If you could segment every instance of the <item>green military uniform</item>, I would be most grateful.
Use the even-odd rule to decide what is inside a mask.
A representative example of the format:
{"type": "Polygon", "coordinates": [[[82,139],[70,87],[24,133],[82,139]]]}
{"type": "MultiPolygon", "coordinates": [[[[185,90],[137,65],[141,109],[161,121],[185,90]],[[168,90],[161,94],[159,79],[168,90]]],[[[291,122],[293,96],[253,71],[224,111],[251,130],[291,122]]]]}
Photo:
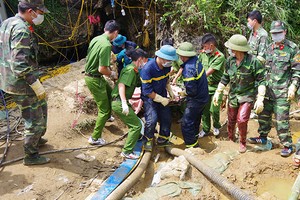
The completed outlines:
{"type": "Polygon", "coordinates": [[[261,26],[260,26],[258,30],[254,32],[252,30],[249,38],[248,43],[251,49],[248,53],[253,55],[256,56],[263,64],[265,61],[265,57],[266,57],[265,53],[268,45],[268,34],[266,30],[261,26]]]}
{"type": "Polygon", "coordinates": [[[297,87],[299,86],[300,70],[300,53],[298,48],[296,44],[288,40],[284,40],[282,44],[278,46],[274,43],[271,43],[268,48],[266,54],[266,61],[267,77],[266,75],[267,88],[266,97],[264,101],[264,108],[263,112],[259,114],[258,123],[259,121],[259,127],[258,131],[261,137],[266,138],[271,129],[272,121],[272,113],[274,113],[277,125],[275,126],[280,140],[283,145],[287,147],[291,146],[292,140],[289,122],[289,115],[290,103],[287,99],[288,89],[291,84],[293,84],[297,87]]]}
{"type": "Polygon", "coordinates": [[[108,34],[103,34],[92,39],[89,45],[86,64],[85,67],[85,74],[86,72],[85,80],[86,84],[93,96],[98,108],[98,115],[92,136],[93,139],[96,140],[101,137],[102,131],[108,118],[111,116],[111,88],[105,80],[102,74],[100,74],[98,70],[99,66],[105,66],[110,67],[110,58],[112,46],[109,40],[108,34]]]}
{"type": "Polygon", "coordinates": [[[50,161],[44,158],[40,159],[38,152],[38,144],[41,138],[46,133],[47,119],[47,103],[45,99],[39,100],[30,85],[34,84],[38,79],[37,75],[39,66],[37,61],[38,47],[37,39],[34,34],[32,26],[18,14],[16,16],[9,18],[2,23],[0,30],[0,89],[11,95],[16,103],[17,103],[22,113],[22,117],[25,119],[24,144],[25,158],[33,158],[36,162],[30,164],[42,164],[50,161]]]}
{"type": "Polygon", "coordinates": [[[211,75],[207,77],[209,93],[209,100],[204,109],[202,117],[202,127],[204,132],[207,133],[210,131],[211,125],[211,120],[210,116],[212,115],[213,125],[213,127],[218,129],[221,128],[220,119],[220,107],[222,99],[222,95],[220,95],[219,99],[219,103],[216,107],[212,102],[212,99],[215,92],[222,77],[224,70],[225,62],[226,60],[224,54],[222,53],[217,49],[215,51],[210,54],[202,53],[200,53],[199,57],[199,61],[201,62],[203,66],[206,71],[210,68],[215,70],[211,75]]]}
{"type": "Polygon", "coordinates": [[[237,66],[235,57],[229,57],[226,63],[225,71],[221,80],[221,83],[225,86],[230,83],[230,88],[228,96],[229,105],[232,107],[239,107],[239,105],[246,102],[253,103],[256,97],[257,90],[256,87],[258,85],[265,85],[264,76],[265,71],[260,62],[256,58],[249,54],[245,54],[243,61],[237,66]]]}
{"type": "Polygon", "coordinates": [[[119,94],[118,84],[122,82],[125,86],[125,94],[126,100],[129,100],[132,96],[136,87],[140,85],[140,80],[138,71],[135,67],[133,63],[128,65],[127,64],[126,68],[123,68],[121,72],[120,77],[117,83],[112,92],[112,99],[113,97],[112,105],[112,109],[115,113],[129,128],[128,136],[122,151],[127,154],[133,152],[133,149],[140,135],[141,130],[142,126],[140,120],[135,113],[131,106],[127,103],[129,108],[129,112],[127,116],[126,115],[122,113],[122,105],[121,100],[119,94]]]}

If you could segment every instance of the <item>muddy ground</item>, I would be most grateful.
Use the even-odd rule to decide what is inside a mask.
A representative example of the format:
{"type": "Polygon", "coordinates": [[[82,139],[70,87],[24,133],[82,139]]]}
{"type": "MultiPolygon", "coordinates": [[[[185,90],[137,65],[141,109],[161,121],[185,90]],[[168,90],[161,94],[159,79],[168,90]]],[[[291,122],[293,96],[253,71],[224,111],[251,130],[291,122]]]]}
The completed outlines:
{"type": "MultiPolygon", "coordinates": [[[[122,161],[120,153],[125,140],[123,139],[110,145],[101,148],[59,152],[46,155],[52,160],[49,164],[38,166],[24,166],[21,161],[15,162],[1,168],[0,175],[0,199],[12,200],[25,199],[84,199],[99,188],[100,184],[119,166],[122,161]],[[80,154],[85,154],[90,161],[86,161],[76,158],[80,154]]],[[[83,65],[80,63],[73,66],[71,72],[50,79],[45,82],[48,94],[49,112],[48,128],[45,138],[49,139],[48,144],[40,148],[41,152],[68,148],[91,147],[86,141],[92,131],[93,121],[96,116],[92,105],[81,103],[83,91],[79,91],[82,78],[83,65]],[[64,87],[72,83],[73,91],[64,87]]],[[[293,166],[292,156],[283,159],[280,155],[280,147],[264,152],[252,152],[254,146],[248,145],[248,151],[243,154],[237,154],[222,175],[239,187],[262,199],[270,200],[281,199],[288,199],[293,184],[299,170],[293,166]]],[[[184,189],[178,197],[165,197],[160,199],[232,199],[223,191],[214,185],[195,168],[190,167],[183,181],[198,183],[203,187],[196,197],[184,189]]],[[[239,144],[228,141],[226,130],[226,125],[221,130],[221,134],[217,138],[211,135],[207,137],[199,139],[201,149],[194,150],[194,156],[200,160],[204,160],[222,152],[236,152],[239,144]]],[[[170,161],[174,158],[162,149],[155,149],[152,153],[151,160],[147,170],[136,185],[127,193],[127,197],[136,197],[143,193],[150,185],[153,177],[162,162],[170,161]],[[157,154],[161,154],[158,161],[154,162],[157,154]]],[[[102,137],[109,142],[117,140],[128,130],[117,118],[114,122],[107,122],[102,137]]],[[[6,160],[7,161],[23,156],[22,141],[12,141],[6,160]]],[[[177,122],[181,115],[174,111],[172,129],[173,134],[181,138],[180,126],[177,122]]],[[[291,129],[294,135],[294,141],[300,134],[300,122],[291,118],[291,129]]],[[[258,124],[254,118],[249,121],[248,136],[256,136],[258,124]]],[[[179,181],[178,176],[162,180],[161,184],[173,181],[179,181]]],[[[269,136],[275,141],[277,140],[276,133],[273,128],[269,136]]],[[[226,122],[226,111],[222,111],[221,121],[226,122]]],[[[4,152],[5,146],[1,140],[0,153],[4,152]]],[[[180,144],[179,149],[184,147],[180,144]]]]}

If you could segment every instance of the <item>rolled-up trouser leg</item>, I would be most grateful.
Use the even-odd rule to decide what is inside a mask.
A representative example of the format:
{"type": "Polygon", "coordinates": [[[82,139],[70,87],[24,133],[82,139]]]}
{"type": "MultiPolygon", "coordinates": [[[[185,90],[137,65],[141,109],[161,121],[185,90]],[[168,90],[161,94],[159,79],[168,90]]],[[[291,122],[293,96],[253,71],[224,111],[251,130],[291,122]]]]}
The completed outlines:
{"type": "Polygon", "coordinates": [[[240,105],[238,110],[237,119],[237,124],[239,129],[240,139],[240,143],[245,144],[246,144],[247,127],[250,116],[251,111],[253,103],[246,102],[241,104],[240,105]]]}
{"type": "Polygon", "coordinates": [[[235,139],[235,134],[234,136],[236,122],[237,120],[238,107],[231,107],[228,103],[228,108],[227,112],[228,118],[228,124],[227,126],[228,136],[231,141],[234,141],[235,139]]]}
{"type": "Polygon", "coordinates": [[[47,110],[47,104],[45,100],[43,100],[39,101],[35,95],[13,95],[13,98],[19,107],[21,111],[23,119],[25,120],[24,143],[24,150],[26,155],[34,155],[38,154],[38,143],[42,135],[44,135],[46,130],[47,120],[47,115],[45,110],[47,110]]]}

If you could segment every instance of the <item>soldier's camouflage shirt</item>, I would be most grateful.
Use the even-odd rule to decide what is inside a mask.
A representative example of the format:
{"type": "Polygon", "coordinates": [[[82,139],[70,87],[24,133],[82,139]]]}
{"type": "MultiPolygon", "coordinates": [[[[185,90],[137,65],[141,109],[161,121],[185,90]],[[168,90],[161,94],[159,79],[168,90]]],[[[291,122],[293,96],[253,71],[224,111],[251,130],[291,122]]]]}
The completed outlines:
{"type": "Polygon", "coordinates": [[[6,92],[11,94],[28,95],[35,94],[29,85],[33,83],[37,80],[35,74],[38,68],[37,57],[38,47],[37,38],[33,35],[33,30],[29,23],[24,20],[17,14],[16,16],[9,18],[2,23],[0,30],[0,89],[6,92]]]}
{"type": "Polygon", "coordinates": [[[258,57],[259,58],[261,57],[265,59],[266,55],[265,55],[268,45],[268,34],[266,30],[261,26],[260,27],[257,31],[253,32],[253,30],[252,30],[249,38],[248,43],[251,49],[248,53],[258,57]]]}
{"type": "Polygon", "coordinates": [[[225,71],[220,82],[225,85],[230,84],[229,95],[228,95],[230,107],[238,107],[242,103],[249,102],[251,103],[255,101],[257,92],[257,85],[265,85],[264,76],[265,70],[261,63],[255,56],[245,53],[245,57],[241,62],[239,66],[237,66],[236,61],[236,57],[232,57],[232,56],[227,59],[225,71]]]}
{"type": "Polygon", "coordinates": [[[299,49],[296,44],[286,39],[282,44],[278,46],[274,43],[271,43],[268,48],[266,54],[266,64],[265,62],[267,77],[266,75],[267,89],[267,96],[270,98],[287,98],[288,88],[292,82],[298,89],[300,78],[300,54],[299,49]]]}

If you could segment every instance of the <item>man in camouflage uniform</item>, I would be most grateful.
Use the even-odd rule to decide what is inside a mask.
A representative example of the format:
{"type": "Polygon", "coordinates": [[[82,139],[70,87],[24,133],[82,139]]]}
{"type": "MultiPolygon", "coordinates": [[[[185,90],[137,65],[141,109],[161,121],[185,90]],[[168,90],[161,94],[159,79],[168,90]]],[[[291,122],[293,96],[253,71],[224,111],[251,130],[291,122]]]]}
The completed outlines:
{"type": "Polygon", "coordinates": [[[224,54],[217,49],[217,43],[215,38],[212,34],[208,33],[202,37],[202,42],[203,50],[199,56],[199,60],[202,64],[205,70],[208,83],[209,95],[209,100],[204,109],[202,119],[202,124],[203,130],[199,132],[199,137],[203,137],[209,133],[211,126],[211,117],[212,115],[213,127],[213,133],[215,136],[219,135],[219,128],[221,128],[220,119],[220,106],[222,99],[222,94],[219,98],[219,102],[218,107],[211,103],[212,99],[215,92],[223,74],[224,70],[225,62],[225,58],[224,54]]]}
{"type": "Polygon", "coordinates": [[[235,34],[224,45],[231,50],[233,55],[228,58],[226,64],[225,71],[214,95],[213,100],[214,105],[218,105],[220,95],[227,84],[230,84],[228,107],[228,124],[227,128],[228,132],[228,136],[231,141],[235,141],[235,134],[234,136],[235,124],[237,123],[239,130],[240,138],[240,146],[239,151],[243,154],[246,150],[246,143],[247,125],[249,120],[250,114],[255,98],[257,91],[256,87],[258,84],[258,93],[257,100],[254,105],[254,110],[258,113],[263,110],[263,101],[265,93],[264,70],[260,61],[254,56],[247,53],[250,49],[249,45],[247,44],[247,40],[243,35],[235,34]]]}
{"type": "Polygon", "coordinates": [[[261,24],[262,22],[262,16],[260,12],[256,10],[255,10],[247,14],[247,22],[248,20],[247,26],[251,31],[250,36],[248,40],[248,44],[249,44],[251,50],[248,53],[253,55],[264,64],[265,62],[265,53],[267,48],[268,42],[268,35],[267,31],[263,28],[261,24]]]}
{"type": "Polygon", "coordinates": [[[252,143],[260,143],[265,144],[267,141],[267,136],[271,129],[272,119],[272,113],[275,113],[276,125],[275,125],[280,141],[285,148],[281,151],[281,156],[288,157],[292,152],[292,140],[289,122],[289,116],[290,102],[295,96],[296,91],[299,86],[300,70],[300,54],[299,49],[296,44],[286,39],[285,40],[286,29],[282,21],[273,21],[270,30],[273,42],[269,46],[266,53],[266,66],[267,74],[266,78],[267,86],[267,91],[264,103],[265,107],[263,111],[258,117],[259,127],[258,132],[261,136],[247,139],[252,143]]]}
{"type": "Polygon", "coordinates": [[[21,110],[22,116],[25,120],[24,143],[24,150],[25,152],[24,165],[42,164],[48,163],[50,159],[39,155],[38,146],[47,142],[46,140],[41,138],[46,133],[47,119],[47,106],[45,89],[44,88],[35,74],[37,74],[39,65],[37,61],[38,47],[38,43],[32,27],[33,24],[38,25],[42,23],[44,18],[43,14],[49,12],[45,6],[43,0],[19,0],[18,8],[19,14],[4,21],[0,29],[0,89],[11,95],[21,110]]]}

